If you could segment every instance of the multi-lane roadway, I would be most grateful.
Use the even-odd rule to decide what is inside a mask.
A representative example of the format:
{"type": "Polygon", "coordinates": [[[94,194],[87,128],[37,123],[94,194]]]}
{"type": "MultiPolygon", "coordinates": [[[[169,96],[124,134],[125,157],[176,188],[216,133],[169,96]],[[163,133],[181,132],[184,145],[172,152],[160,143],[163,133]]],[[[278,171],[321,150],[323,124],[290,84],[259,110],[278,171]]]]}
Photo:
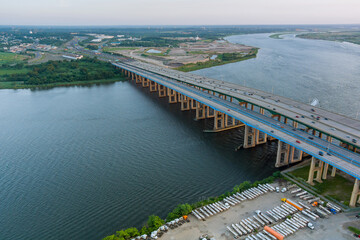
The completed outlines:
{"type": "Polygon", "coordinates": [[[250,126],[268,134],[309,154],[359,179],[360,179],[360,155],[356,153],[347,150],[340,146],[334,144],[330,144],[325,140],[320,138],[314,137],[308,133],[292,127],[287,124],[278,121],[270,117],[251,110],[234,103],[184,84],[180,81],[171,77],[167,77],[162,74],[155,73],[142,68],[132,62],[130,63],[112,63],[116,66],[142,76],[174,90],[204,104],[218,111],[222,112],[231,116],[250,126]]]}

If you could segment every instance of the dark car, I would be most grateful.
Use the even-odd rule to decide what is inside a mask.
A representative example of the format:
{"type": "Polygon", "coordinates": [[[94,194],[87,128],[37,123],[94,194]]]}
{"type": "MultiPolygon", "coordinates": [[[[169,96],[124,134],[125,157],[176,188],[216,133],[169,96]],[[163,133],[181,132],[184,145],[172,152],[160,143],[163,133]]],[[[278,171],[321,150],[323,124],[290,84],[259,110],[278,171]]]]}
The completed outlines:
{"type": "Polygon", "coordinates": [[[357,143],[357,140],[356,139],[352,139],[353,144],[354,143],[357,143]]]}
{"type": "Polygon", "coordinates": [[[319,155],[322,156],[325,154],[321,151],[319,151],[319,155]]]}
{"type": "Polygon", "coordinates": [[[310,136],[308,138],[311,140],[315,139],[314,138],[310,136]]]}

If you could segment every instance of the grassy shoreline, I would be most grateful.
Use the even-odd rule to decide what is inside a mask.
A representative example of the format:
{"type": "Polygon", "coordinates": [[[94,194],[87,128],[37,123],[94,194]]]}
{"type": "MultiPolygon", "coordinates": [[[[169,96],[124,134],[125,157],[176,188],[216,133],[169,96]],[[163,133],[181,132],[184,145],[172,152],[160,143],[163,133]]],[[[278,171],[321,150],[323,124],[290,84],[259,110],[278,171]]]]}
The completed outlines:
{"type": "Polygon", "coordinates": [[[319,183],[314,180],[314,186],[310,186],[307,182],[310,166],[306,164],[306,166],[301,167],[292,171],[287,172],[287,174],[303,184],[313,189],[317,193],[324,196],[335,200],[347,206],[349,205],[349,201],[353,188],[353,182],[339,174],[334,177],[328,177],[323,183],[319,183]]]}
{"type": "Polygon", "coordinates": [[[211,60],[204,62],[193,63],[187,64],[183,66],[174,69],[176,70],[184,72],[196,71],[197,70],[208,68],[216,66],[224,65],[226,64],[233,63],[250,59],[255,58],[256,58],[258,52],[258,48],[254,48],[250,53],[244,56],[234,59],[225,61],[221,60],[211,60]]]}
{"type": "Polygon", "coordinates": [[[269,36],[270,38],[277,39],[283,39],[283,38],[279,36],[284,35],[284,33],[275,33],[277,34],[273,34],[269,36]]]}
{"type": "Polygon", "coordinates": [[[127,81],[126,79],[121,77],[116,77],[118,78],[102,79],[85,81],[65,82],[61,82],[45,84],[35,85],[28,85],[24,84],[21,82],[0,82],[0,89],[23,89],[52,88],[56,87],[75,86],[91,85],[95,84],[112,83],[122,81],[127,81]]]}

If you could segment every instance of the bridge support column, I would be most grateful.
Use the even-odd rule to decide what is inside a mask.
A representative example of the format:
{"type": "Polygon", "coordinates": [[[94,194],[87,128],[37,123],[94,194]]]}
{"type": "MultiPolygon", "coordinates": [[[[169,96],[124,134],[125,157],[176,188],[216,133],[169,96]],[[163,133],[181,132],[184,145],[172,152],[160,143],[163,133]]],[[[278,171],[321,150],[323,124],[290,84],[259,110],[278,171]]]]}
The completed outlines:
{"type": "Polygon", "coordinates": [[[254,147],[256,144],[256,139],[255,132],[256,134],[256,129],[251,127],[247,125],[245,125],[244,143],[243,147],[246,148],[254,147]]]}
{"type": "Polygon", "coordinates": [[[327,179],[328,170],[329,164],[328,163],[324,163],[323,173],[322,174],[322,178],[323,180],[327,179]]]}
{"type": "Polygon", "coordinates": [[[142,87],[146,88],[144,87],[149,87],[149,84],[150,80],[146,78],[143,78],[142,85],[142,87]]]}
{"type": "Polygon", "coordinates": [[[137,84],[141,84],[142,83],[142,79],[143,77],[139,75],[138,74],[135,80],[136,85],[137,84]]]}
{"type": "Polygon", "coordinates": [[[180,94],[179,97],[179,101],[181,104],[181,111],[191,110],[190,109],[190,100],[187,96],[180,94]]]}
{"type": "Polygon", "coordinates": [[[165,86],[163,85],[158,84],[158,87],[159,97],[166,97],[166,92],[167,90],[165,86]]]}
{"type": "MultiPolygon", "coordinates": [[[[357,199],[358,201],[359,191],[359,180],[357,179],[355,179],[355,181],[351,197],[349,205],[351,207],[355,207],[356,205],[357,199]]],[[[358,202],[359,204],[359,201],[358,202]]]]}
{"type": "Polygon", "coordinates": [[[336,173],[336,169],[337,171],[336,167],[332,166],[332,168],[331,177],[335,177],[336,173]]]}
{"type": "Polygon", "coordinates": [[[169,103],[177,103],[177,92],[175,90],[168,88],[167,90],[167,94],[169,98],[169,103]]]}
{"type": "Polygon", "coordinates": [[[157,91],[157,82],[151,81],[150,82],[150,92],[153,92],[157,91]]]}
{"type": "Polygon", "coordinates": [[[258,130],[256,130],[256,145],[262,144],[267,142],[267,134],[258,130]]]}
{"type": "Polygon", "coordinates": [[[287,144],[279,140],[278,141],[278,146],[276,162],[275,167],[279,167],[290,164],[289,163],[289,157],[290,149],[290,145],[287,144]]]}
{"type": "Polygon", "coordinates": [[[314,175],[316,171],[316,176],[315,180],[320,183],[322,183],[321,177],[322,177],[323,166],[324,162],[320,160],[315,158],[316,157],[312,157],[309,174],[308,181],[307,181],[310,185],[314,185],[314,175]],[[315,165],[318,163],[318,166],[315,165]]]}
{"type": "Polygon", "coordinates": [[[214,124],[214,130],[219,130],[217,129],[225,128],[225,114],[221,113],[223,112],[215,111],[214,124]]]}
{"type": "Polygon", "coordinates": [[[192,110],[196,110],[197,106],[197,104],[196,100],[192,99],[190,101],[190,107],[192,110]]]}
{"type": "Polygon", "coordinates": [[[206,117],[206,105],[199,102],[197,102],[196,105],[197,106],[196,109],[196,120],[205,119],[206,117]]]}
{"type": "Polygon", "coordinates": [[[211,118],[215,117],[215,113],[216,111],[212,108],[208,106],[207,105],[206,114],[206,118],[211,118]]]}

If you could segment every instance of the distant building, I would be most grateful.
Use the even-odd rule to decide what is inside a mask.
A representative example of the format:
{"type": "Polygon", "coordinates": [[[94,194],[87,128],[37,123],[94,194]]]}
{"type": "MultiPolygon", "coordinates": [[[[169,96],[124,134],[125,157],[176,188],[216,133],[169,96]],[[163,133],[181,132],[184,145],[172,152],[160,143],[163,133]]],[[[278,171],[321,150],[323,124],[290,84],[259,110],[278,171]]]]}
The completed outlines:
{"type": "Polygon", "coordinates": [[[62,57],[73,60],[78,60],[83,58],[83,55],[68,54],[64,55],[62,55],[62,57]]]}

